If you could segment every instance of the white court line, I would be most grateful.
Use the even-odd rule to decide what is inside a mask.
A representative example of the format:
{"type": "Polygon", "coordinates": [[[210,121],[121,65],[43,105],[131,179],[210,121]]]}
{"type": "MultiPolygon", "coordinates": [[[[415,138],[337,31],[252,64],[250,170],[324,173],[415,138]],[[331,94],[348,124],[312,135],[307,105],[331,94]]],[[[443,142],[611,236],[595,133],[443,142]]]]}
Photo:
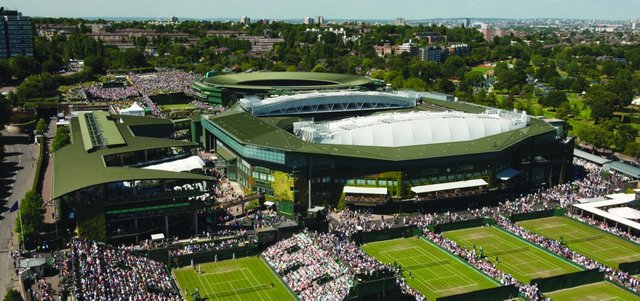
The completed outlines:
{"type": "MultiPolygon", "coordinates": [[[[249,269],[249,273],[250,273],[252,277],[256,282],[254,286],[256,286],[260,284],[258,280],[253,275],[251,271],[249,269]]],[[[252,283],[250,279],[245,275],[244,268],[242,271],[244,277],[248,279],[250,283],[252,283]]],[[[264,300],[262,296],[262,291],[258,291],[258,295],[259,295],[261,300],[264,300]]],[[[267,293],[267,297],[270,301],[271,299],[270,297],[267,293]]]]}
{"type": "Polygon", "coordinates": [[[238,295],[236,290],[230,282],[229,284],[233,290],[235,294],[235,296],[240,300],[238,301],[242,301],[242,297],[241,299],[239,295],[238,295]]]}
{"type": "Polygon", "coordinates": [[[207,296],[213,294],[217,300],[218,298],[215,293],[215,292],[211,286],[208,281],[206,282],[210,289],[211,287],[212,291],[210,294],[209,291],[204,284],[200,278],[201,277],[197,277],[197,278],[205,291],[206,295],[207,296]]]}
{"type": "Polygon", "coordinates": [[[217,272],[204,273],[198,275],[200,276],[213,275],[229,273],[235,272],[247,269],[248,268],[243,268],[239,269],[225,271],[217,272]]]}

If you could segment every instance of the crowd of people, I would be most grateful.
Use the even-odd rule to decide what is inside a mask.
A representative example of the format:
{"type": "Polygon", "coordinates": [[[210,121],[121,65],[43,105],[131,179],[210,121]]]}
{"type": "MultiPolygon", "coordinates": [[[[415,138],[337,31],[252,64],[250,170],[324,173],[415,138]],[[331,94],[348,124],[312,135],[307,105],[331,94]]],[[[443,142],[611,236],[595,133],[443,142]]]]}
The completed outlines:
{"type": "Polygon", "coordinates": [[[311,233],[306,231],[294,235],[271,246],[261,254],[267,261],[282,277],[287,284],[300,296],[301,300],[342,300],[347,296],[356,276],[364,277],[382,273],[393,273],[392,267],[383,264],[366,254],[342,234],[328,233],[311,233]]]}
{"type": "Polygon", "coordinates": [[[129,250],[112,247],[92,241],[73,239],[68,245],[70,249],[57,259],[61,274],[69,277],[63,288],[68,289],[75,299],[82,300],[182,300],[171,277],[163,264],[153,261],[147,258],[133,255],[129,250]]]}
{"type": "Polygon", "coordinates": [[[198,79],[198,75],[193,73],[188,73],[177,69],[159,68],[158,67],[157,72],[144,74],[130,73],[127,77],[134,87],[141,93],[145,95],[155,95],[159,94],[184,93],[187,95],[193,95],[194,91],[191,87],[194,81],[198,79]]]}
{"type": "Polygon", "coordinates": [[[218,250],[228,249],[238,247],[247,242],[249,238],[245,236],[239,236],[221,240],[192,243],[186,244],[176,249],[171,249],[169,252],[169,256],[172,257],[185,255],[197,253],[208,252],[218,250]]]}
{"type": "Polygon", "coordinates": [[[57,299],[55,295],[53,294],[53,290],[51,284],[46,281],[42,279],[41,279],[37,281],[37,291],[29,289],[28,295],[29,294],[31,298],[31,300],[46,301],[53,301],[57,299]]]}

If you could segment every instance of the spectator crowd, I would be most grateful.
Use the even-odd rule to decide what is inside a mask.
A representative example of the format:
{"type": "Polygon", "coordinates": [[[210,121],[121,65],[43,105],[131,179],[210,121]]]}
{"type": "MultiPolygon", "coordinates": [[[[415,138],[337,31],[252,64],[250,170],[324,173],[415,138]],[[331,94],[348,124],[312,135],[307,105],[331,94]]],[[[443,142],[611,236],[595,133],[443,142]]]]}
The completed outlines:
{"type": "Polygon", "coordinates": [[[60,287],[78,300],[182,300],[171,277],[163,264],[148,259],[144,257],[134,255],[127,249],[114,248],[100,243],[74,238],[68,245],[70,250],[63,253],[60,257],[56,258],[57,264],[64,281],[60,287]]]}

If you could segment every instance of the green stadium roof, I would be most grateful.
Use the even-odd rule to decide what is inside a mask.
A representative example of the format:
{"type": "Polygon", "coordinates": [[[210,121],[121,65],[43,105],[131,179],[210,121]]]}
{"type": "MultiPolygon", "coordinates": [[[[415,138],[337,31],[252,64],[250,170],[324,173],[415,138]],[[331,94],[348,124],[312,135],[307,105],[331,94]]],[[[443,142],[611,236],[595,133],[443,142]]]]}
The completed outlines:
{"type": "Polygon", "coordinates": [[[341,89],[371,84],[373,80],[363,76],[348,74],[322,73],[308,72],[256,72],[252,73],[240,73],[215,76],[196,81],[194,85],[202,87],[211,86],[248,90],[314,90],[341,89]]]}
{"type": "Polygon", "coordinates": [[[93,112],[88,112],[80,113],[78,117],[80,129],[82,136],[83,144],[86,151],[92,150],[93,148],[106,146],[109,147],[126,144],[124,140],[113,121],[107,118],[109,114],[104,111],[97,111],[93,112]]]}
{"type": "Polygon", "coordinates": [[[113,122],[126,144],[118,147],[98,149],[92,152],[87,152],[84,147],[84,142],[80,127],[79,118],[72,118],[70,122],[72,143],[55,152],[53,158],[54,169],[53,174],[53,198],[57,198],[77,190],[106,183],[129,180],[176,179],[191,180],[208,180],[212,178],[204,175],[180,172],[174,172],[128,167],[106,167],[102,156],[128,152],[167,147],[194,146],[194,143],[168,139],[134,136],[128,127],[134,125],[157,124],[163,124],[170,121],[149,117],[127,116],[116,116],[124,122],[113,122]]]}
{"type": "MultiPolygon", "coordinates": [[[[216,126],[222,129],[240,143],[285,151],[325,155],[341,156],[394,161],[414,160],[430,158],[475,154],[500,151],[526,138],[554,131],[555,128],[542,120],[531,118],[531,124],[524,128],[469,141],[454,142],[396,147],[361,146],[349,145],[322,144],[306,142],[284,129],[286,125],[290,125],[298,119],[294,117],[255,117],[238,106],[235,106],[220,114],[209,118],[216,126]]],[[[428,99],[427,102],[450,109],[470,113],[482,113],[486,108],[466,103],[444,101],[428,99]]]]}

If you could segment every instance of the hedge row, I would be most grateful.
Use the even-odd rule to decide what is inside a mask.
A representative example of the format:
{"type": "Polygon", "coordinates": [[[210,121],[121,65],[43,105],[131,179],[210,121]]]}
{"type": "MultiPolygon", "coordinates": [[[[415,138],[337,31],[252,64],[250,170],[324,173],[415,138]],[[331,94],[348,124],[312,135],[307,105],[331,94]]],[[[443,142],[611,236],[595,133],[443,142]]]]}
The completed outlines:
{"type": "Polygon", "coordinates": [[[32,189],[36,190],[36,192],[41,193],[42,187],[42,183],[41,179],[43,171],[43,163],[45,160],[45,146],[46,140],[43,136],[38,138],[39,148],[39,157],[36,166],[34,179],[32,189]]]}

